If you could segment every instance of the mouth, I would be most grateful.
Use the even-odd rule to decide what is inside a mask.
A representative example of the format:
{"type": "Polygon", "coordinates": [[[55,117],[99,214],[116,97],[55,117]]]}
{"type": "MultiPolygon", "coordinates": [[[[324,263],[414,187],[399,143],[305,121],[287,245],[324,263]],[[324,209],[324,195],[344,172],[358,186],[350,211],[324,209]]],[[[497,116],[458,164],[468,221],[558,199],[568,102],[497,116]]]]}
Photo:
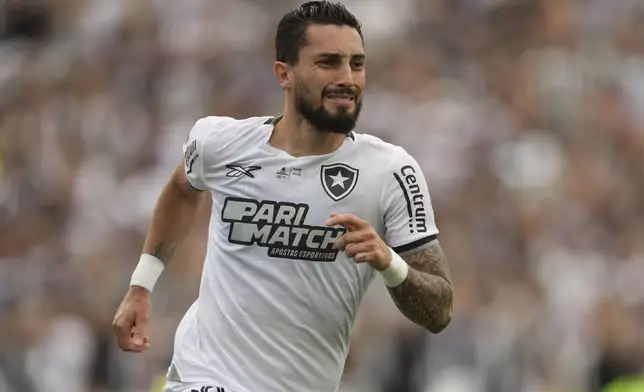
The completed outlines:
{"type": "Polygon", "coordinates": [[[351,103],[355,101],[355,96],[350,94],[329,94],[325,96],[325,99],[338,103],[346,104],[351,103]]]}

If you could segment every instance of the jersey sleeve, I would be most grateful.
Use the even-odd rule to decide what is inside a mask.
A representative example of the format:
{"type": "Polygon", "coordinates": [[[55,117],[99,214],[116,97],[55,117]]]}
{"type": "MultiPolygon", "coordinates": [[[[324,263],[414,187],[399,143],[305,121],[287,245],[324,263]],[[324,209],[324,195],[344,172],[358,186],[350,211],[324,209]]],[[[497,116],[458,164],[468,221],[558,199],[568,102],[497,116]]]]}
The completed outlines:
{"type": "Polygon", "coordinates": [[[389,246],[398,254],[403,255],[424,249],[437,239],[438,233],[426,180],[416,160],[401,148],[397,151],[387,174],[383,191],[382,200],[384,212],[385,239],[389,246]]]}
{"type": "Polygon", "coordinates": [[[190,131],[186,141],[183,146],[184,167],[187,179],[191,186],[198,190],[204,190],[208,189],[208,169],[217,167],[217,160],[220,155],[217,150],[217,140],[220,140],[222,131],[225,127],[227,118],[215,117],[206,117],[197,121],[190,131]]]}

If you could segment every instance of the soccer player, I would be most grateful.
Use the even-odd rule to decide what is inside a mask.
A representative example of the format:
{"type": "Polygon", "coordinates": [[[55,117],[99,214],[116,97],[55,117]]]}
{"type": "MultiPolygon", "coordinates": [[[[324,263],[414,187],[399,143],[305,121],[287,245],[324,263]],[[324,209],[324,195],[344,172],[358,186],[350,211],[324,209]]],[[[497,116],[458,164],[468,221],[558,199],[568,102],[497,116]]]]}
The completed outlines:
{"type": "Polygon", "coordinates": [[[156,281],[191,228],[199,200],[207,195],[213,199],[206,256],[198,298],[181,321],[175,336],[174,355],[167,374],[166,392],[210,391],[245,392],[326,392],[338,390],[348,349],[350,333],[361,299],[376,275],[382,279],[398,309],[411,321],[437,334],[451,322],[452,290],[447,262],[439,244],[426,182],[416,161],[402,149],[368,135],[353,133],[363,100],[366,60],[360,23],[342,4],[313,0],[286,14],[279,24],[276,39],[276,60],[273,70],[286,99],[281,116],[248,118],[206,117],[196,122],[183,148],[184,162],[176,169],[158,199],[139,263],[133,274],[130,287],[112,323],[120,349],[141,353],[150,346],[146,331],[150,316],[151,294],[156,281]]]}

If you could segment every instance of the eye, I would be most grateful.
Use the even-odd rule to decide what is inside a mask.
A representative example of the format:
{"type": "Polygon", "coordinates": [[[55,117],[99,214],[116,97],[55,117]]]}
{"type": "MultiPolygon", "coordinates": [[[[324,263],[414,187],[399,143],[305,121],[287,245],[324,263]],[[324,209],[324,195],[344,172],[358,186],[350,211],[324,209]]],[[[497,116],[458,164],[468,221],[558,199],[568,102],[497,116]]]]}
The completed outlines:
{"type": "Polygon", "coordinates": [[[330,67],[334,66],[334,61],[330,59],[323,59],[319,61],[318,60],[318,64],[323,66],[326,67],[330,67]]]}
{"type": "Polygon", "coordinates": [[[352,67],[359,70],[364,68],[365,62],[361,60],[357,61],[355,61],[352,63],[352,67]]]}

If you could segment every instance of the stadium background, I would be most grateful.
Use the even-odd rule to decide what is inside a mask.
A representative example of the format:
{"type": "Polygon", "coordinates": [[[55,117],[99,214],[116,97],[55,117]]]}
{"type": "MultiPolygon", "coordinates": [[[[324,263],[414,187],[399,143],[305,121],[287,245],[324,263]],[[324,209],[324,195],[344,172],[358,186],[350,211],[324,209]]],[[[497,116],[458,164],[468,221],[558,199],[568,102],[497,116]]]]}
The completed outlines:
{"type": "MultiPolygon", "coordinates": [[[[346,4],[364,22],[369,63],[367,96],[359,130],[401,145],[418,159],[428,179],[443,243],[453,271],[456,290],[454,322],[443,334],[431,337],[402,319],[378,281],[374,284],[360,311],[342,392],[523,392],[644,391],[638,377],[644,365],[644,164],[644,0],[346,0],[346,4]]],[[[1,0],[0,15],[0,392],[85,392],[147,391],[168,365],[174,328],[197,291],[208,206],[203,206],[202,220],[155,290],[151,350],[142,356],[119,353],[111,336],[110,323],[137,260],[154,201],[173,167],[181,161],[181,145],[196,118],[209,114],[243,116],[279,114],[283,97],[271,73],[274,27],[283,13],[302,1],[255,0],[1,0]]]]}

